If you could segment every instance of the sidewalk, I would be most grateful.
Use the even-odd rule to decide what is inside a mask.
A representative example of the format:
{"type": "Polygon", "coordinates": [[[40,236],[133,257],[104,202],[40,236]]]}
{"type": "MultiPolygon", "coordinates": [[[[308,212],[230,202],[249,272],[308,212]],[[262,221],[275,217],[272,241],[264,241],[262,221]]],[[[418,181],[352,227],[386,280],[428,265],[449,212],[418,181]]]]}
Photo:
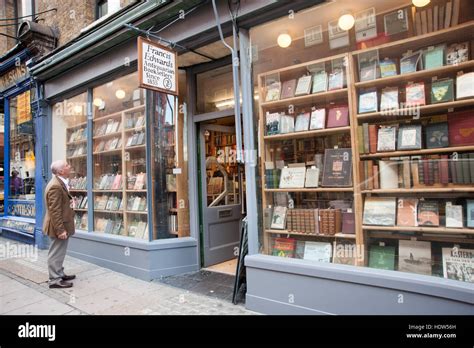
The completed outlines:
{"type": "MultiPolygon", "coordinates": [[[[47,250],[39,250],[30,246],[0,237],[0,315],[71,315],[92,314],[167,315],[241,315],[258,314],[247,310],[242,304],[234,305],[228,300],[218,299],[218,286],[215,297],[211,289],[209,296],[198,292],[193,292],[191,287],[173,287],[166,277],[161,281],[146,282],[66,255],[64,266],[66,274],[75,274],[74,287],[67,289],[49,289],[47,282],[47,250]],[[15,250],[21,257],[14,256],[15,250]],[[32,252],[26,254],[26,249],[32,252]]],[[[197,279],[192,273],[189,277],[191,282],[197,279]]]]}

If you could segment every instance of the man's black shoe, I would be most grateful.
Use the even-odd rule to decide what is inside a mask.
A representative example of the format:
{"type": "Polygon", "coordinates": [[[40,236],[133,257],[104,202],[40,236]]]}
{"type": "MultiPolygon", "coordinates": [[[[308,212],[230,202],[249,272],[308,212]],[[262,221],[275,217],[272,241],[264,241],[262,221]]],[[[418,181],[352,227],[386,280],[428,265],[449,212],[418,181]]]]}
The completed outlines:
{"type": "Polygon", "coordinates": [[[69,288],[73,286],[73,284],[63,280],[60,280],[59,282],[52,284],[49,285],[49,288],[69,288]]]}
{"type": "Polygon", "coordinates": [[[64,275],[62,278],[63,281],[69,281],[74,279],[77,277],[74,275],[64,275]]]}

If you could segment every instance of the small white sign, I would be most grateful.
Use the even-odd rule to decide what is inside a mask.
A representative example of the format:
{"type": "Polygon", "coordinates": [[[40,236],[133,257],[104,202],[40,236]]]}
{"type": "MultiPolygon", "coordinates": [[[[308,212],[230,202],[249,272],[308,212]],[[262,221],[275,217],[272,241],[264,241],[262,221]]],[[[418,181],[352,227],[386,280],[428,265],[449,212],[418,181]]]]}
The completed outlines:
{"type": "Polygon", "coordinates": [[[169,94],[178,95],[177,68],[176,53],[166,47],[140,37],[138,39],[138,66],[140,87],[157,91],[169,94]]]}
{"type": "Polygon", "coordinates": [[[177,175],[175,174],[181,174],[182,172],[181,168],[173,168],[173,174],[177,175]]]}
{"type": "Polygon", "coordinates": [[[305,47],[307,47],[315,45],[323,42],[322,28],[322,24],[317,26],[312,27],[305,29],[304,28],[304,33],[305,47]]]}

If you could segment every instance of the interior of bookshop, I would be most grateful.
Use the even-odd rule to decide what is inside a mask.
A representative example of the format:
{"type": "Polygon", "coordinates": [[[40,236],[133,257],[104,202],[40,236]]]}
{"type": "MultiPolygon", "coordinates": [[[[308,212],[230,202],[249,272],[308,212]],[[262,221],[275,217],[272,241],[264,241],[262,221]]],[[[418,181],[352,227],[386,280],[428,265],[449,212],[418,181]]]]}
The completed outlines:
{"type": "Polygon", "coordinates": [[[92,89],[92,116],[87,118],[87,92],[81,93],[71,98],[60,101],[53,105],[53,160],[65,159],[73,166],[69,184],[76,213],[75,221],[76,229],[84,231],[122,236],[145,240],[179,237],[189,235],[189,216],[187,200],[187,182],[179,182],[179,188],[173,169],[178,166],[177,144],[182,148],[182,137],[177,137],[176,118],[176,97],[158,93],[150,93],[150,116],[146,115],[146,94],[144,89],[138,88],[138,74],[134,73],[116,79],[92,89]],[[183,202],[181,209],[178,209],[178,198],[183,202]],[[181,139],[176,145],[176,139],[181,139]]]}
{"type": "Polygon", "coordinates": [[[253,71],[259,94],[257,105],[260,125],[259,146],[261,159],[262,229],[260,236],[261,252],[270,255],[407,272],[474,283],[474,67],[473,52],[474,30],[474,6],[470,0],[381,1],[352,1],[348,12],[347,2],[332,1],[251,29],[253,71]]]}

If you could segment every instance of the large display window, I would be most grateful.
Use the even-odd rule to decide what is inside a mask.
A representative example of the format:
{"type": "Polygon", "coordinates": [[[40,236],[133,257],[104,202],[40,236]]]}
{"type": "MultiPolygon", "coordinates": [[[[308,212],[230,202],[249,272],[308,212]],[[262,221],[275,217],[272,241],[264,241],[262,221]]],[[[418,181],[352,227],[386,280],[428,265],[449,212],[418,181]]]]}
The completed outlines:
{"type": "Polygon", "coordinates": [[[474,20],[469,1],[433,1],[426,7],[413,7],[411,1],[373,1],[353,2],[347,14],[347,2],[335,1],[253,28],[251,32],[254,79],[258,93],[260,168],[262,193],[261,210],[263,232],[260,238],[260,251],[265,254],[323,262],[339,263],[434,276],[473,283],[474,241],[473,140],[471,132],[474,118],[474,66],[472,56],[474,20]]]}

